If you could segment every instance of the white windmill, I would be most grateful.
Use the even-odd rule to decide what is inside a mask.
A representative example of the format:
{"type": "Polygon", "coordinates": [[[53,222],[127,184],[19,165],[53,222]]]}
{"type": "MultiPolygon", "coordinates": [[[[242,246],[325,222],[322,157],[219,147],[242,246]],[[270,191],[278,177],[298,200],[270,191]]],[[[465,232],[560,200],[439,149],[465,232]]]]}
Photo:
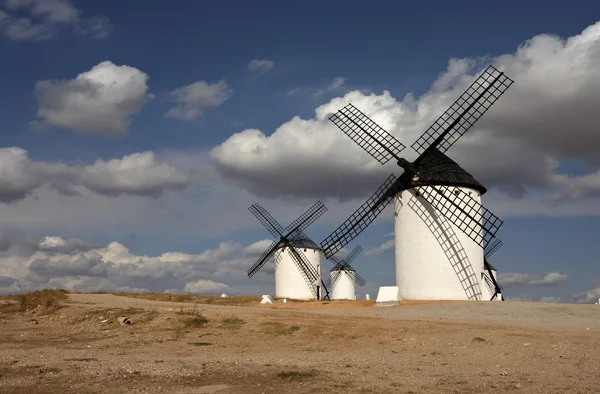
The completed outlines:
{"type": "Polygon", "coordinates": [[[260,204],[253,204],[249,209],[277,240],[271,244],[248,271],[248,276],[251,277],[260,270],[271,257],[275,256],[275,296],[277,297],[303,300],[320,299],[323,293],[328,294],[328,289],[324,285],[321,278],[320,263],[320,248],[303,231],[328,209],[319,201],[284,229],[260,204]]]}
{"type": "Polygon", "coordinates": [[[331,116],[330,120],[383,165],[393,157],[404,171],[398,179],[392,174],[359,209],[320,244],[327,259],[361,233],[393,199],[395,203],[394,215],[396,271],[396,281],[399,299],[434,299],[477,300],[484,299],[485,273],[483,250],[496,234],[502,224],[501,220],[481,205],[481,196],[487,190],[473,176],[444,154],[493,104],[514,83],[503,73],[489,65],[473,83],[411,147],[420,155],[412,163],[398,155],[406,147],[350,103],[331,116]]]}
{"type": "Polygon", "coordinates": [[[326,288],[330,289],[330,299],[337,299],[356,300],[356,285],[363,286],[366,284],[366,280],[356,272],[356,271],[350,264],[358,255],[363,250],[358,244],[348,255],[346,258],[340,258],[336,256],[331,256],[330,259],[336,264],[330,271],[330,277],[325,283],[326,288]]]}

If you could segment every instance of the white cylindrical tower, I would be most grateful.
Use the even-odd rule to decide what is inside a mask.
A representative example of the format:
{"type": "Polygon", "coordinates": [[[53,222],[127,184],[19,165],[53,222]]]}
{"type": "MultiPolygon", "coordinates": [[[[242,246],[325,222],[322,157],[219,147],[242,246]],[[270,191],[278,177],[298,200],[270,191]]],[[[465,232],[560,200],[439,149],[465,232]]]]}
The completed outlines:
{"type": "Polygon", "coordinates": [[[311,266],[315,269],[318,274],[317,280],[312,285],[312,289],[307,283],[307,281],[297,266],[291,255],[288,247],[284,247],[276,251],[275,258],[275,275],[276,297],[304,300],[319,299],[321,295],[320,249],[299,247],[296,249],[302,252],[311,266]]]}
{"type": "Polygon", "coordinates": [[[330,299],[344,299],[353,300],[357,297],[355,293],[356,287],[356,280],[353,274],[354,270],[349,267],[342,269],[334,267],[330,272],[332,287],[330,294],[330,299]]]}
{"type": "MultiPolygon", "coordinates": [[[[426,300],[483,300],[485,293],[483,249],[458,227],[435,209],[412,189],[399,192],[395,197],[394,223],[395,227],[396,283],[399,288],[399,296],[403,299],[426,300]]],[[[434,151],[419,164],[427,169],[426,176],[433,185],[445,185],[445,193],[454,194],[466,193],[481,204],[481,194],[487,190],[461,167],[439,151],[434,151]]],[[[457,203],[461,200],[456,198],[457,203]]]]}

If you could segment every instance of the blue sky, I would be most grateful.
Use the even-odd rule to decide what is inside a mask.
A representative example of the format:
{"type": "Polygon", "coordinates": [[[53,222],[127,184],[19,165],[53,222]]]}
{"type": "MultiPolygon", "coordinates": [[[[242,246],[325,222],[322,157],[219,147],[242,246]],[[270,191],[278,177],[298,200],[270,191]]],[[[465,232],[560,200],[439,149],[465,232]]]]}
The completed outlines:
{"type": "MultiPolygon", "coordinates": [[[[295,172],[310,173],[310,147],[298,147],[281,162],[275,157],[266,171],[230,143],[232,135],[251,128],[273,137],[279,127],[297,117],[313,122],[306,126],[318,145],[320,125],[314,110],[337,99],[388,93],[398,107],[409,92],[418,100],[430,96],[433,102],[420,121],[407,125],[403,119],[388,119],[393,132],[408,146],[446,107],[447,97],[432,91],[432,83],[449,70],[449,60],[487,57],[515,70],[515,97],[534,103],[540,78],[531,76],[545,64],[544,56],[577,57],[570,51],[553,55],[549,42],[535,41],[521,63],[534,71],[519,76],[518,59],[506,60],[500,55],[513,54],[528,40],[545,33],[566,39],[597,23],[600,6],[589,2],[497,2],[287,1],[283,2],[221,1],[137,2],[52,0],[53,9],[41,12],[36,0],[23,1],[20,7],[10,0],[0,7],[10,19],[0,19],[0,130],[3,148],[17,147],[28,151],[27,162],[16,169],[8,160],[0,160],[1,190],[12,196],[15,188],[25,192],[22,198],[7,197],[0,210],[7,219],[2,229],[16,241],[26,234],[81,239],[88,243],[105,245],[116,240],[137,255],[155,256],[174,251],[197,255],[230,241],[244,247],[269,237],[246,208],[258,200],[286,225],[319,197],[331,209],[311,230],[310,235],[319,242],[359,205],[393,168],[366,170],[368,160],[338,131],[340,151],[360,162],[360,174],[353,178],[354,167],[324,171],[314,176],[332,187],[320,187],[295,172]],[[53,108],[75,90],[89,87],[66,83],[107,60],[115,67],[129,66],[148,79],[136,86],[124,85],[123,89],[143,89],[129,98],[140,106],[124,117],[132,122],[119,133],[82,131],[82,117],[90,116],[101,131],[102,121],[127,105],[110,105],[104,114],[86,114],[95,108],[73,106],[77,119],[53,108]],[[210,86],[224,80],[221,101],[206,90],[192,120],[165,116],[176,104],[172,91],[201,81],[210,86]],[[118,176],[109,162],[139,152],[154,152],[130,176],[131,164],[123,163],[118,176]],[[21,18],[30,18],[27,38],[8,29],[21,18]],[[160,163],[167,163],[160,175],[132,187],[131,180],[146,176],[160,163]],[[49,81],[43,101],[34,93],[38,81],[49,81]],[[295,195],[293,182],[306,182],[306,195],[295,195]],[[252,59],[268,61],[255,71],[248,68],[252,59]],[[38,111],[55,109],[55,119],[37,115],[38,111]],[[283,177],[276,187],[268,187],[267,177],[283,177]],[[79,196],[67,195],[56,184],[78,192],[79,196]],[[100,159],[99,172],[84,170],[100,159]],[[338,202],[336,180],[344,185],[338,202]]],[[[504,123],[500,119],[512,99],[483,125],[503,137],[508,150],[489,155],[485,152],[495,140],[486,141],[475,154],[461,146],[451,155],[491,188],[486,205],[506,220],[501,235],[505,245],[492,259],[500,272],[522,275],[507,277],[507,297],[523,298],[555,297],[569,301],[579,293],[600,287],[600,272],[590,235],[600,230],[596,178],[576,179],[580,175],[597,173],[600,160],[588,147],[600,138],[586,124],[573,126],[572,135],[581,136],[582,146],[561,149],[566,129],[556,131],[550,139],[540,131],[549,107],[543,106],[504,123]],[[579,196],[566,194],[558,208],[543,207],[538,202],[558,191],[580,190],[579,196]],[[546,286],[527,284],[549,273],[559,273],[569,278],[546,286]],[[532,167],[516,181],[510,174],[510,164],[532,167]],[[501,162],[478,165],[489,156],[505,158],[501,162]],[[536,128],[530,138],[519,134],[521,128],[536,128]],[[559,174],[568,174],[572,179],[561,181],[559,174]],[[539,164],[555,160],[558,167],[539,164]]],[[[90,278],[66,268],[81,251],[71,251],[59,263],[35,249],[25,259],[44,259],[56,274],[4,269],[0,276],[30,275],[28,285],[108,286],[110,275],[90,278]]],[[[252,252],[235,249],[225,275],[211,259],[212,269],[190,281],[212,281],[259,294],[272,287],[270,276],[246,279],[239,275],[252,252]]],[[[393,252],[359,256],[354,265],[369,282],[366,291],[375,294],[378,286],[388,284],[393,268],[393,252]]],[[[568,74],[557,69],[544,76],[548,88],[559,74],[566,86],[582,86],[556,102],[600,95],[598,76],[591,71],[581,71],[586,84],[569,83],[568,74]]],[[[386,215],[356,240],[366,251],[378,247],[393,229],[390,214],[386,215]]],[[[383,108],[364,100],[364,107],[386,120],[383,108]]],[[[457,73],[468,76],[476,71],[460,62],[457,73]]],[[[586,53],[593,59],[600,43],[592,40],[586,53]]],[[[289,135],[301,134],[302,126],[291,121],[289,135]]],[[[266,148],[288,152],[272,138],[266,148]]],[[[163,287],[154,271],[147,283],[163,287]]],[[[551,58],[546,63],[560,68],[561,61],[551,58]]],[[[17,252],[12,248],[3,253],[7,260],[17,252]]],[[[259,140],[248,137],[246,147],[259,140]]],[[[135,287],[145,287],[137,278],[135,287]]]]}

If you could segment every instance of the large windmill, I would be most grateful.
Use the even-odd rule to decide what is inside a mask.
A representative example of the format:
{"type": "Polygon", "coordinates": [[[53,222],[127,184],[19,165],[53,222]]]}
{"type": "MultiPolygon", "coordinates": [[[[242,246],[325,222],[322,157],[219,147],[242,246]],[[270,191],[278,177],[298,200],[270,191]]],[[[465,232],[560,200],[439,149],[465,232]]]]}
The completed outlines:
{"type": "Polygon", "coordinates": [[[295,299],[320,299],[323,292],[328,296],[328,290],[325,286],[321,287],[323,283],[320,270],[320,247],[304,233],[305,229],[327,211],[326,207],[319,201],[284,229],[260,204],[254,204],[248,208],[276,239],[271,244],[248,271],[248,276],[251,277],[258,272],[271,257],[275,256],[275,274],[276,296],[295,299]]]}
{"type": "Polygon", "coordinates": [[[504,301],[504,298],[501,292],[503,287],[498,283],[497,278],[497,272],[496,268],[489,263],[488,260],[503,244],[503,243],[500,239],[496,238],[493,242],[488,243],[484,251],[484,267],[487,272],[484,274],[484,278],[489,294],[489,300],[498,300],[504,301]]]}
{"type": "Polygon", "coordinates": [[[483,275],[483,248],[494,238],[502,223],[498,217],[481,205],[481,196],[487,190],[454,161],[444,154],[493,104],[513,83],[506,75],[489,65],[469,87],[411,147],[420,155],[412,163],[399,156],[405,146],[350,103],[328,118],[360,146],[383,165],[393,158],[404,171],[400,178],[390,175],[368,200],[362,205],[341,225],[321,243],[326,258],[330,257],[361,233],[381,212],[391,200],[395,200],[395,222],[396,283],[399,288],[399,296],[405,299],[481,299],[483,275]]]}
{"type": "Polygon", "coordinates": [[[363,286],[366,284],[366,280],[356,272],[356,271],[350,264],[360,253],[364,249],[357,245],[348,255],[346,258],[340,258],[334,255],[329,258],[331,260],[335,263],[334,267],[330,270],[330,276],[324,285],[330,290],[330,299],[348,299],[355,300],[355,295],[356,285],[363,286]]]}

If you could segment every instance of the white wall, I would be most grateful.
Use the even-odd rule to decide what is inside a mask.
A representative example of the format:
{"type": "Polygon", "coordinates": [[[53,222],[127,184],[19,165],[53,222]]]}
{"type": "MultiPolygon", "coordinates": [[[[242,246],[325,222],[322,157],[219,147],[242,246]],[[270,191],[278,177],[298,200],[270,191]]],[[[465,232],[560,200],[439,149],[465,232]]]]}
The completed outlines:
{"type": "MultiPolygon", "coordinates": [[[[485,285],[482,278],[483,266],[483,249],[457,227],[442,216],[420,197],[415,197],[415,191],[411,189],[397,194],[395,198],[394,222],[395,232],[396,283],[399,288],[401,299],[409,299],[478,300],[482,299],[482,289],[485,285]]],[[[467,188],[458,188],[462,191],[468,193],[481,204],[479,191],[467,188]]]]}
{"type": "MultiPolygon", "coordinates": [[[[300,272],[291,256],[288,247],[283,252],[280,248],[276,253],[275,275],[276,297],[282,297],[294,299],[316,299],[304,278],[300,272]]],[[[313,283],[314,288],[321,285],[320,260],[320,251],[315,249],[305,248],[297,248],[302,251],[309,262],[316,270],[318,274],[318,279],[313,283]]]]}
{"type": "Polygon", "coordinates": [[[330,291],[330,299],[344,299],[355,300],[355,277],[351,275],[346,271],[342,270],[337,270],[335,271],[330,271],[331,278],[332,282],[332,288],[330,291]],[[339,277],[334,281],[336,275],[339,277]]]}

